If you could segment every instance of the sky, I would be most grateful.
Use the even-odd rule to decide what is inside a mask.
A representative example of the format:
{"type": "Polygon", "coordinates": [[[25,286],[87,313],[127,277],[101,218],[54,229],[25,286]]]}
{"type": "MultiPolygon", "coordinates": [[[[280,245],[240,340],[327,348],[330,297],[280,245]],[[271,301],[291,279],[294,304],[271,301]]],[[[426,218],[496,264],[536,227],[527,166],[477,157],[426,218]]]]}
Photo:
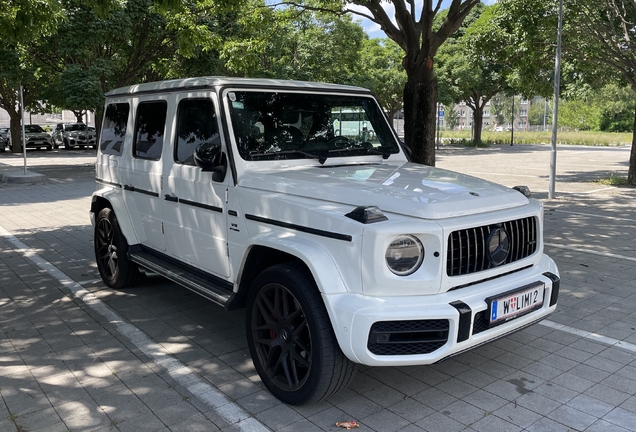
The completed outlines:
{"type": "MultiPolygon", "coordinates": [[[[381,31],[378,25],[367,19],[355,14],[352,14],[353,19],[360,22],[367,34],[372,38],[383,38],[387,36],[381,31]]],[[[389,16],[393,18],[394,12],[394,8],[392,3],[388,2],[382,2],[383,6],[389,16]]],[[[362,13],[369,14],[369,12],[366,8],[350,4],[349,9],[361,12],[362,13]]],[[[452,0],[444,0],[442,4],[442,9],[448,8],[452,0]]],[[[483,4],[489,5],[494,3],[498,0],[483,0],[483,4]]],[[[422,0],[416,0],[416,5],[421,9],[422,0]]]]}

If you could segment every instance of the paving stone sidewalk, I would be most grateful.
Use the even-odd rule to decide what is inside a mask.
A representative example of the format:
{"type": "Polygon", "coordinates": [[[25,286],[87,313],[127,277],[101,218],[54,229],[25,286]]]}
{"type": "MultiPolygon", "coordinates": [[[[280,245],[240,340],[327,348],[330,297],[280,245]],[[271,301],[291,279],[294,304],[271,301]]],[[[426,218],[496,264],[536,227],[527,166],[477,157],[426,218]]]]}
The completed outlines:
{"type": "MultiPolygon", "coordinates": [[[[612,172],[625,172],[626,149],[567,148],[560,155],[559,199],[545,202],[545,249],[558,263],[563,281],[558,310],[547,321],[437,365],[422,367],[376,368],[362,367],[349,389],[327,401],[306,407],[285,406],[262,387],[247,352],[242,311],[228,312],[163,279],[150,279],[136,289],[110,290],[101,283],[93,259],[92,230],[88,218],[89,197],[94,188],[91,151],[36,153],[30,162],[37,171],[47,175],[47,183],[36,185],[0,184],[0,431],[36,432],[41,431],[336,431],[335,422],[356,419],[361,431],[636,431],[636,190],[610,188],[591,182],[612,172]]],[[[511,186],[525,183],[543,200],[547,189],[547,146],[497,146],[487,149],[441,149],[438,166],[476,175],[511,186]]],[[[0,156],[0,169],[20,163],[14,158],[0,156]]]]}

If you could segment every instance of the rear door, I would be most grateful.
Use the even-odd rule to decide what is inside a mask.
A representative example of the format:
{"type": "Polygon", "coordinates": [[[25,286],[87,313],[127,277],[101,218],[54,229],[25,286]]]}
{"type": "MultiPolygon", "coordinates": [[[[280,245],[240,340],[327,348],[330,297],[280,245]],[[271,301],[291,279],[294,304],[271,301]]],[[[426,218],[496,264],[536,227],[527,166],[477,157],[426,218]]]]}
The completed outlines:
{"type": "Polygon", "coordinates": [[[162,181],[163,167],[163,159],[162,155],[168,128],[167,123],[169,116],[168,100],[170,95],[153,95],[140,98],[134,102],[135,108],[135,117],[133,134],[132,157],[123,177],[124,198],[141,243],[158,251],[165,251],[166,247],[162,223],[163,189],[162,181]]]}

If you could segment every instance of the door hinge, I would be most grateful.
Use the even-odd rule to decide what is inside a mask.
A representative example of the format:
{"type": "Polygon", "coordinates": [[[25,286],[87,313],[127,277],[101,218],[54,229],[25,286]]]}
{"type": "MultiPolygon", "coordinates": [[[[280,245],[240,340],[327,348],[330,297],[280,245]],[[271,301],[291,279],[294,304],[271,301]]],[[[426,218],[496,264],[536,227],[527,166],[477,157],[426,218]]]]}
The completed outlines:
{"type": "Polygon", "coordinates": [[[225,201],[227,205],[228,202],[228,190],[226,187],[225,194],[225,201]]]}
{"type": "Polygon", "coordinates": [[[161,224],[161,228],[162,234],[165,234],[163,221],[161,224]]]}
{"type": "Polygon", "coordinates": [[[226,243],[226,252],[229,259],[230,255],[229,245],[230,244],[226,243]]]}

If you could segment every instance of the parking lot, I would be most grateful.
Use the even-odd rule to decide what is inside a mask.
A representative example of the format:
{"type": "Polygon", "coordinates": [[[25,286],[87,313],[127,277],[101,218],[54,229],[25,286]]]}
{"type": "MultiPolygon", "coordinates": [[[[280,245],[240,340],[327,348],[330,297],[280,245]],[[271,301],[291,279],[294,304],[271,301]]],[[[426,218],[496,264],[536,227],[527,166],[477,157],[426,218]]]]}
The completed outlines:
{"type": "MultiPolygon", "coordinates": [[[[91,193],[94,189],[94,150],[28,151],[30,169],[48,176],[46,184],[0,184],[0,431],[268,431],[337,431],[336,422],[355,420],[363,431],[636,431],[636,190],[609,186],[596,182],[613,174],[626,175],[630,147],[590,147],[558,146],[557,200],[547,200],[550,146],[495,146],[488,148],[443,148],[437,152],[438,166],[512,186],[527,185],[545,205],[545,250],[559,265],[562,280],[558,309],[547,321],[433,366],[377,368],[361,367],[351,387],[325,402],[303,407],[287,406],[266,392],[253,368],[245,342],[243,311],[229,312],[164,279],[150,278],[138,289],[108,290],[99,279],[93,256],[92,230],[88,216],[91,193]]],[[[22,167],[22,156],[0,153],[0,171],[22,167]]]]}

